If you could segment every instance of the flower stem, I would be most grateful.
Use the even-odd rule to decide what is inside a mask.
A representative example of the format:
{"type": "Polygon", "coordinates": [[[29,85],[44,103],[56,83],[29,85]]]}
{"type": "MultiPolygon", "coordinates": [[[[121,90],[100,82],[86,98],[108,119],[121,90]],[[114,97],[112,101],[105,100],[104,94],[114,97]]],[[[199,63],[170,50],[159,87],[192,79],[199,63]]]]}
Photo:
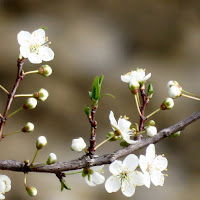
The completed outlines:
{"type": "Polygon", "coordinates": [[[22,107],[18,109],[9,115],[8,114],[7,119],[14,115],[15,114],[21,111],[22,109],[23,111],[23,107],[22,107]]]}
{"type": "Polygon", "coordinates": [[[135,99],[136,103],[136,106],[139,114],[141,117],[141,114],[139,106],[138,99],[136,94],[134,94],[135,99]]]}
{"type": "Polygon", "coordinates": [[[156,113],[161,110],[160,108],[156,110],[147,116],[146,118],[148,118],[155,114],[156,113]]]}
{"type": "Polygon", "coordinates": [[[40,72],[37,70],[32,71],[24,72],[24,75],[35,73],[36,73],[40,72]]]}
{"type": "Polygon", "coordinates": [[[26,188],[26,173],[24,173],[24,185],[26,188]]]}
{"type": "Polygon", "coordinates": [[[19,97],[33,97],[33,94],[18,94],[14,96],[14,98],[19,97]]]}
{"type": "Polygon", "coordinates": [[[138,132],[134,135],[137,136],[140,134],[145,133],[145,131],[142,131],[138,132]]]}
{"type": "Polygon", "coordinates": [[[84,172],[82,171],[84,170],[76,172],[67,173],[64,175],[71,175],[80,173],[84,172]]]}
{"type": "Polygon", "coordinates": [[[200,98],[193,97],[185,94],[182,94],[182,96],[196,100],[200,101],[200,98]]]}
{"type": "Polygon", "coordinates": [[[139,106],[140,108],[140,100],[138,92],[136,93],[139,106]]]}
{"type": "Polygon", "coordinates": [[[1,85],[0,84],[0,88],[5,92],[8,94],[9,94],[8,90],[7,90],[1,85]]]}
{"type": "Polygon", "coordinates": [[[17,131],[3,135],[4,137],[18,133],[22,132],[22,130],[18,130],[20,131],[17,131]]]}
{"type": "Polygon", "coordinates": [[[183,92],[187,94],[200,99],[200,96],[198,96],[189,92],[188,92],[184,90],[180,90],[183,92]]]}
{"type": "Polygon", "coordinates": [[[36,167],[42,166],[46,165],[46,163],[42,163],[40,164],[32,165],[31,168],[36,167]]]}
{"type": "Polygon", "coordinates": [[[113,135],[111,136],[105,140],[103,141],[94,148],[95,150],[108,141],[115,136],[113,135]]]}
{"type": "Polygon", "coordinates": [[[39,150],[37,149],[33,159],[30,165],[30,168],[33,168],[33,163],[35,160],[39,150]]]}

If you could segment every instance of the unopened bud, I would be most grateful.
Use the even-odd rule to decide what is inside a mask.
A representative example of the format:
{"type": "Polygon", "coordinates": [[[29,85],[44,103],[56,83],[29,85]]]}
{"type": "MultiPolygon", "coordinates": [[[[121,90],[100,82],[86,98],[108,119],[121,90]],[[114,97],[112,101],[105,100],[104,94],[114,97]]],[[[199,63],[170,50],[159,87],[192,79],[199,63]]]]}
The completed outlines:
{"type": "Polygon", "coordinates": [[[46,77],[50,76],[52,73],[52,68],[48,65],[43,65],[39,68],[38,73],[46,77]]]}
{"type": "Polygon", "coordinates": [[[152,98],[154,91],[153,89],[153,85],[151,84],[149,84],[148,89],[148,98],[152,98]]]}
{"type": "Polygon", "coordinates": [[[146,132],[149,137],[152,137],[156,135],[157,133],[157,128],[154,126],[149,126],[146,128],[146,132]]]}
{"type": "Polygon", "coordinates": [[[41,101],[45,101],[48,97],[49,95],[48,91],[42,88],[41,89],[34,93],[33,96],[34,97],[39,100],[41,101]]]}
{"type": "Polygon", "coordinates": [[[168,89],[169,88],[173,86],[177,86],[181,91],[182,89],[182,88],[178,82],[176,81],[171,80],[171,82],[170,80],[167,84],[168,89]]]}
{"type": "Polygon", "coordinates": [[[54,153],[50,153],[46,163],[49,165],[56,163],[57,159],[57,157],[54,153]]]}
{"type": "Polygon", "coordinates": [[[24,105],[23,103],[23,108],[26,109],[34,109],[37,105],[37,100],[35,98],[31,97],[32,98],[28,98],[25,103],[24,105]]]}
{"type": "Polygon", "coordinates": [[[29,122],[22,128],[22,132],[32,132],[34,129],[34,124],[30,122],[29,122]]]}
{"type": "Polygon", "coordinates": [[[117,137],[114,132],[108,132],[107,135],[106,139],[107,139],[111,137],[113,138],[109,139],[109,141],[116,141],[118,139],[118,135],[117,137]]]}
{"type": "Polygon", "coordinates": [[[86,144],[82,137],[78,137],[80,138],[74,139],[72,141],[71,150],[73,151],[80,152],[84,149],[86,148],[86,144]]]}
{"type": "Polygon", "coordinates": [[[175,86],[171,86],[168,90],[169,97],[174,98],[180,97],[182,94],[181,89],[179,87],[175,86]]]}
{"type": "Polygon", "coordinates": [[[150,120],[148,123],[148,125],[153,126],[155,126],[155,121],[154,120],[150,120]]]}
{"type": "Polygon", "coordinates": [[[84,111],[88,118],[91,114],[91,110],[89,106],[86,106],[84,109],[84,111]]]}
{"type": "Polygon", "coordinates": [[[36,144],[36,148],[39,150],[43,148],[43,147],[47,145],[47,141],[46,138],[47,137],[41,136],[37,139],[36,144]]]}
{"type": "Polygon", "coordinates": [[[36,196],[37,194],[37,189],[34,187],[30,186],[26,186],[27,193],[31,196],[36,196]]]}
{"type": "Polygon", "coordinates": [[[162,109],[160,110],[172,109],[174,105],[174,102],[172,98],[166,98],[163,102],[160,107],[162,109]]]}
{"type": "Polygon", "coordinates": [[[129,88],[133,94],[136,94],[137,93],[139,88],[140,88],[140,86],[139,82],[134,79],[130,81],[129,84],[129,88]]]}

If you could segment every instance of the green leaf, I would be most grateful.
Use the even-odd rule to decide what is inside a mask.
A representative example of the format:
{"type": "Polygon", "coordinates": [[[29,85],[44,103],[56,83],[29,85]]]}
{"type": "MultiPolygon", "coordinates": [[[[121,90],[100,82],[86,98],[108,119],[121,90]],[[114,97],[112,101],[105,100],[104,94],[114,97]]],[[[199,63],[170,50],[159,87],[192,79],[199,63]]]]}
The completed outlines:
{"type": "Polygon", "coordinates": [[[91,114],[91,110],[88,104],[84,109],[85,114],[88,116],[91,114]]]}
{"type": "Polygon", "coordinates": [[[100,96],[100,98],[101,98],[105,96],[109,96],[115,99],[115,96],[111,94],[107,93],[100,96]]]}
{"type": "Polygon", "coordinates": [[[47,30],[47,27],[42,27],[41,29],[45,30],[43,31],[47,30]]]}
{"type": "Polygon", "coordinates": [[[62,192],[64,188],[68,190],[72,190],[71,189],[66,183],[64,179],[62,179],[60,180],[61,186],[61,190],[62,192]]]}
{"type": "Polygon", "coordinates": [[[99,80],[98,76],[96,76],[93,83],[92,90],[92,98],[96,100],[98,100],[99,86],[99,80]]]}
{"type": "Polygon", "coordinates": [[[89,91],[89,96],[92,101],[92,92],[89,91]]]}

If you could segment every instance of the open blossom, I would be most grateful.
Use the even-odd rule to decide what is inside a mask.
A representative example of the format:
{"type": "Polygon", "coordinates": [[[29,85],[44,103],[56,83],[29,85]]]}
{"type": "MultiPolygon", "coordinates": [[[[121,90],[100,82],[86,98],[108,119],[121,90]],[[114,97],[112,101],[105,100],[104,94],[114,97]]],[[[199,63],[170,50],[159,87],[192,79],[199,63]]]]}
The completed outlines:
{"type": "Polygon", "coordinates": [[[131,140],[130,137],[134,135],[133,134],[131,130],[130,131],[131,122],[124,118],[119,118],[118,123],[116,120],[114,116],[114,114],[111,110],[109,115],[110,123],[113,129],[117,134],[122,136],[122,139],[126,141],[127,143],[132,144],[137,142],[138,141],[131,140]]]}
{"type": "Polygon", "coordinates": [[[106,189],[108,193],[116,192],[121,188],[122,193],[126,196],[129,197],[131,197],[135,192],[135,190],[136,186],[140,186],[144,185],[144,175],[140,172],[135,170],[138,166],[138,157],[132,153],[125,158],[123,162],[118,160],[117,160],[110,164],[109,169],[110,171],[113,175],[108,178],[105,183],[105,189],[106,189]]]}
{"type": "Polygon", "coordinates": [[[124,75],[121,75],[121,80],[124,82],[129,83],[129,85],[130,89],[132,85],[136,86],[136,82],[140,83],[141,84],[143,83],[151,77],[151,73],[149,73],[149,74],[145,76],[145,70],[141,68],[142,69],[137,68],[137,69],[128,73],[124,75]]]}
{"type": "Polygon", "coordinates": [[[149,188],[150,188],[150,182],[151,182],[156,186],[161,185],[159,186],[163,186],[164,182],[164,175],[161,171],[166,170],[168,163],[167,159],[164,157],[160,155],[158,156],[156,156],[155,151],[155,145],[153,144],[151,144],[147,147],[146,152],[146,156],[142,155],[140,155],[139,160],[139,165],[141,169],[144,174],[145,182],[145,186],[149,188]]]}
{"type": "Polygon", "coordinates": [[[5,195],[4,197],[5,192],[9,192],[11,189],[11,181],[9,177],[5,175],[0,175],[0,199],[5,199],[5,195]]]}
{"type": "Polygon", "coordinates": [[[38,29],[31,34],[29,32],[25,31],[23,31],[19,32],[17,36],[18,42],[20,45],[20,53],[24,58],[28,58],[30,62],[35,64],[40,63],[43,61],[49,61],[53,59],[54,57],[54,53],[51,48],[48,47],[48,44],[50,44],[47,37],[45,37],[45,31],[42,29],[38,29]]]}
{"type": "Polygon", "coordinates": [[[83,171],[82,175],[84,178],[86,182],[89,186],[94,186],[104,183],[105,179],[105,177],[99,173],[101,172],[103,167],[105,166],[103,165],[100,166],[96,166],[89,168],[85,168],[83,171]]]}

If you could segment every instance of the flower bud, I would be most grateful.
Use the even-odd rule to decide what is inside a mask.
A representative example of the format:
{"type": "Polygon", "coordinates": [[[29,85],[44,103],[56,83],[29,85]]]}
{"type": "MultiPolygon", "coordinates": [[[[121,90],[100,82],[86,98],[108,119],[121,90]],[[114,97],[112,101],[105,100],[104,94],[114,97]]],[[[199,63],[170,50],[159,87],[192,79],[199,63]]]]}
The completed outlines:
{"type": "Polygon", "coordinates": [[[32,132],[34,129],[34,124],[30,122],[29,122],[22,128],[22,132],[32,132]]]}
{"type": "Polygon", "coordinates": [[[57,159],[57,157],[54,153],[50,153],[48,158],[46,164],[50,165],[56,163],[57,159]]]}
{"type": "Polygon", "coordinates": [[[29,195],[32,196],[36,196],[37,194],[37,189],[34,187],[30,186],[26,186],[26,190],[29,195]]]}
{"type": "Polygon", "coordinates": [[[169,88],[173,86],[177,86],[181,91],[182,89],[182,88],[178,82],[176,81],[171,80],[171,82],[170,80],[167,84],[168,89],[169,88]]]}
{"type": "Polygon", "coordinates": [[[116,141],[118,139],[118,135],[117,137],[114,132],[108,132],[106,138],[107,139],[111,137],[112,135],[113,137],[108,141],[116,141]]]}
{"type": "Polygon", "coordinates": [[[46,138],[47,137],[41,136],[37,139],[36,144],[36,148],[39,150],[43,148],[43,147],[47,145],[47,141],[46,138]]]}
{"type": "Polygon", "coordinates": [[[52,68],[48,65],[43,65],[39,68],[38,73],[46,77],[50,76],[52,73],[52,68]]]}
{"type": "Polygon", "coordinates": [[[154,120],[150,120],[148,123],[149,126],[155,126],[155,121],[154,120]]]}
{"type": "Polygon", "coordinates": [[[73,138],[72,143],[71,147],[72,151],[80,152],[86,147],[86,143],[84,141],[82,137],[78,137],[80,138],[74,139],[73,138]]]}
{"type": "Polygon", "coordinates": [[[182,93],[179,87],[175,86],[171,86],[168,90],[169,97],[174,98],[179,97],[183,94],[182,93]]]}
{"type": "Polygon", "coordinates": [[[129,88],[133,94],[136,94],[137,93],[139,88],[140,88],[140,85],[138,81],[134,79],[130,81],[129,84],[129,88]]]}
{"type": "Polygon", "coordinates": [[[39,100],[41,101],[45,101],[48,97],[49,95],[48,91],[42,88],[41,89],[34,93],[33,96],[34,97],[39,100]]]}
{"type": "Polygon", "coordinates": [[[149,137],[152,137],[156,135],[157,133],[157,128],[154,126],[149,126],[146,128],[146,132],[149,137]]]}
{"type": "Polygon", "coordinates": [[[84,109],[84,111],[88,118],[91,114],[91,110],[89,106],[86,106],[84,109]]]}
{"type": "Polygon", "coordinates": [[[149,84],[148,89],[148,98],[152,98],[154,91],[153,89],[153,85],[151,84],[149,84]]]}
{"type": "Polygon", "coordinates": [[[23,103],[23,108],[26,109],[34,109],[37,105],[37,100],[35,98],[31,97],[32,98],[28,98],[25,103],[24,105],[23,103]]]}
{"type": "Polygon", "coordinates": [[[172,109],[174,105],[174,102],[172,98],[166,98],[163,102],[160,107],[162,109],[160,110],[172,109]]]}

